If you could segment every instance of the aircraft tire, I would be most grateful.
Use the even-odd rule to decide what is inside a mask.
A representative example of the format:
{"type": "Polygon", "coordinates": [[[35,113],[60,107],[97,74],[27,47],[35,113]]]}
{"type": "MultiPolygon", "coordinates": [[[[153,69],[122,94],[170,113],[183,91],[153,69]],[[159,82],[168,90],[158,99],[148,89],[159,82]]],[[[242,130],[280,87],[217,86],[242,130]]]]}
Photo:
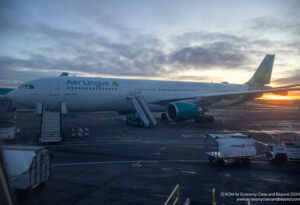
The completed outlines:
{"type": "Polygon", "coordinates": [[[286,154],[278,153],[280,154],[276,154],[275,161],[279,164],[284,164],[287,160],[287,158],[286,154]]]}
{"type": "Polygon", "coordinates": [[[251,160],[252,159],[246,158],[244,159],[242,159],[242,163],[245,164],[250,164],[251,160]]]}
{"type": "Polygon", "coordinates": [[[214,116],[208,116],[207,118],[207,122],[211,124],[214,122],[214,116]]]}
{"type": "Polygon", "coordinates": [[[217,164],[220,166],[224,166],[225,165],[225,161],[223,159],[219,159],[218,161],[217,159],[217,164]]]}
{"type": "Polygon", "coordinates": [[[166,113],[162,113],[161,116],[162,121],[163,120],[167,120],[168,118],[167,119],[167,114],[166,113]]]}
{"type": "Polygon", "coordinates": [[[198,116],[194,119],[196,123],[205,123],[206,122],[206,118],[203,116],[198,116]]]}

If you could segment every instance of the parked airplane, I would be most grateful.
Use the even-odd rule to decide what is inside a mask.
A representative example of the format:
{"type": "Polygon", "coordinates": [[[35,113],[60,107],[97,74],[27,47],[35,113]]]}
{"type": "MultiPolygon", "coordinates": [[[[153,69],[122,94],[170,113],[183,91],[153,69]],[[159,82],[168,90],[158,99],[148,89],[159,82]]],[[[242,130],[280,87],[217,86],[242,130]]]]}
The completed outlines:
{"type": "Polygon", "coordinates": [[[193,119],[197,122],[213,122],[213,116],[208,116],[204,114],[209,108],[222,107],[240,104],[258,97],[262,96],[263,93],[279,93],[296,90],[300,90],[300,87],[290,86],[273,88],[264,85],[270,84],[271,75],[275,55],[267,54],[255,73],[249,81],[244,84],[214,83],[194,82],[184,82],[128,79],[104,78],[71,77],[64,74],[63,76],[35,80],[24,83],[14,90],[7,93],[6,96],[17,103],[30,107],[35,108],[38,103],[43,103],[46,109],[52,111],[60,111],[62,102],[67,107],[68,112],[85,111],[117,111],[124,114],[136,111],[142,120],[147,119],[155,125],[156,121],[153,117],[152,112],[163,112],[162,117],[172,121],[180,121],[193,119]]]}

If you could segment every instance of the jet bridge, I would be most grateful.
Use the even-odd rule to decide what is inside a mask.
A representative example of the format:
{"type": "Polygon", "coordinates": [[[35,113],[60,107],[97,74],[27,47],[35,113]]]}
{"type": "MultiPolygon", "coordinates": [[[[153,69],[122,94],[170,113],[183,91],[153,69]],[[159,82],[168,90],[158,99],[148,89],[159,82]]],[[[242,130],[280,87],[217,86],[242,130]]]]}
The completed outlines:
{"type": "Polygon", "coordinates": [[[128,95],[128,99],[130,99],[134,108],[138,115],[138,116],[143,123],[144,127],[155,127],[157,124],[157,122],[149,108],[142,95],[140,92],[132,92],[128,95]]]}
{"type": "Polygon", "coordinates": [[[60,107],[60,112],[53,112],[45,111],[45,107],[44,103],[39,103],[37,106],[37,114],[40,114],[41,116],[40,135],[39,142],[43,144],[46,143],[58,143],[62,142],[63,138],[63,125],[62,121],[63,117],[63,114],[66,114],[67,110],[66,109],[66,104],[61,102],[60,107]]]}

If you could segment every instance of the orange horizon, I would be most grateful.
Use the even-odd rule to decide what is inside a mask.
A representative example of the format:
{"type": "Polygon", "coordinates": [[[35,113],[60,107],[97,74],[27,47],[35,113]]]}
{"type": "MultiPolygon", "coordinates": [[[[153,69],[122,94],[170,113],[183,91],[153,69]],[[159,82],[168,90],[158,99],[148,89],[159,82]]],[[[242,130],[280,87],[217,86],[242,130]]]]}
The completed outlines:
{"type": "Polygon", "coordinates": [[[258,98],[255,99],[270,100],[288,100],[286,101],[293,100],[300,100],[300,96],[298,95],[286,95],[286,96],[271,94],[264,94],[262,97],[258,98]]]}
{"type": "MultiPolygon", "coordinates": [[[[286,95],[279,95],[267,93],[268,94],[263,94],[263,96],[258,98],[255,99],[270,100],[278,100],[278,101],[282,100],[287,101],[296,100],[300,100],[300,92],[298,91],[292,91],[290,92],[286,95]]],[[[271,84],[268,85],[275,88],[277,87],[286,86],[286,84],[271,83],[271,84]]]]}

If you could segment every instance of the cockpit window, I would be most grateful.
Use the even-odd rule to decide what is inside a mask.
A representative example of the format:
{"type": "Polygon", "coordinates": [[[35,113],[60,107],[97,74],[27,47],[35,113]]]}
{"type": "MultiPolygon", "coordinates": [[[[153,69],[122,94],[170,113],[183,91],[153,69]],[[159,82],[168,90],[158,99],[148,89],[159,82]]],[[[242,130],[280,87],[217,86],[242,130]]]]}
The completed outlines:
{"type": "Polygon", "coordinates": [[[25,85],[20,85],[19,88],[22,89],[34,89],[34,86],[30,84],[23,84],[25,85]]]}

